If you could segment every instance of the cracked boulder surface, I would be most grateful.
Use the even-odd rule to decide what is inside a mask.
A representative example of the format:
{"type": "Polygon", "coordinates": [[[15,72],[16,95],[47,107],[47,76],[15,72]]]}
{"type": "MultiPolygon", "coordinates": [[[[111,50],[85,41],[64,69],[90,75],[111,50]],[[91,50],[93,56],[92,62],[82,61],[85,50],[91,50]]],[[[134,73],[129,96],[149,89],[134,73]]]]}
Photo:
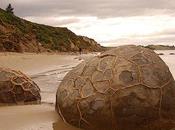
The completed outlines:
{"type": "Polygon", "coordinates": [[[38,86],[31,79],[21,72],[19,71],[12,70],[8,68],[1,68],[0,66],[0,105],[7,105],[24,104],[37,104],[41,102],[40,90],[38,86]]]}
{"type": "Polygon", "coordinates": [[[81,63],[66,75],[58,88],[56,98],[56,109],[63,121],[79,128],[90,130],[169,130],[175,127],[175,84],[171,73],[168,67],[158,55],[154,51],[144,48],[131,45],[126,46],[121,46],[103,53],[87,61],[81,63]]]}

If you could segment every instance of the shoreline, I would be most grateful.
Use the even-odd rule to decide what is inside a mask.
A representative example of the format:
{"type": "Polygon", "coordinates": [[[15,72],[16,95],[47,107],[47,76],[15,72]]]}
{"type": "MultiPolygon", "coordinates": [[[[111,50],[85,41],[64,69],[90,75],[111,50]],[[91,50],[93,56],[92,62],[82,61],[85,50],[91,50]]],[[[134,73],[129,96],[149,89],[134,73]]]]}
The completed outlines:
{"type": "Polygon", "coordinates": [[[49,54],[41,53],[43,54],[27,53],[14,53],[2,54],[1,52],[0,57],[0,67],[5,67],[17,70],[19,70],[24,73],[28,75],[29,76],[31,76],[36,74],[41,73],[55,69],[59,68],[57,67],[63,65],[64,65],[70,62],[75,62],[74,59],[78,55],[72,55],[64,54],[66,55],[54,54],[49,54]]]}
{"type": "MultiPolygon", "coordinates": [[[[0,126],[1,130],[58,130],[81,130],[64,123],[56,112],[55,109],[55,97],[57,88],[64,77],[71,69],[84,60],[90,58],[95,55],[98,55],[95,53],[86,54],[78,55],[71,55],[67,54],[63,55],[57,54],[41,54],[29,53],[16,54],[12,53],[10,54],[4,55],[0,52],[0,67],[6,67],[19,70],[28,75],[37,83],[41,90],[41,95],[42,97],[41,104],[37,105],[30,105],[8,106],[0,106],[0,126]],[[7,125],[7,121],[8,123],[10,125],[7,125]]],[[[165,62],[169,66],[170,70],[175,78],[175,56],[170,56],[168,50],[165,54],[160,56],[165,62]]]]}
{"type": "Polygon", "coordinates": [[[97,54],[98,53],[80,54],[73,55],[69,53],[61,54],[39,53],[41,54],[31,53],[13,53],[9,52],[11,53],[0,53],[0,67],[5,67],[17,70],[19,70],[29,76],[35,75],[39,73],[43,73],[48,71],[52,71],[53,70],[58,69],[67,65],[74,64],[79,64],[82,60],[88,58],[86,57],[91,57],[97,54]]]}
{"type": "Polygon", "coordinates": [[[41,98],[42,96],[41,104],[37,105],[24,105],[0,106],[0,126],[1,130],[58,130],[80,130],[66,124],[60,119],[58,114],[55,110],[55,97],[57,88],[63,78],[67,73],[69,71],[74,67],[85,59],[89,58],[96,55],[92,53],[88,54],[76,55],[63,54],[65,55],[55,54],[45,54],[23,53],[22,54],[16,53],[11,53],[5,55],[1,53],[0,56],[0,67],[5,67],[21,71],[25,74],[27,74],[31,79],[37,83],[41,90],[41,98]],[[9,125],[5,124],[8,122],[9,125]]]}

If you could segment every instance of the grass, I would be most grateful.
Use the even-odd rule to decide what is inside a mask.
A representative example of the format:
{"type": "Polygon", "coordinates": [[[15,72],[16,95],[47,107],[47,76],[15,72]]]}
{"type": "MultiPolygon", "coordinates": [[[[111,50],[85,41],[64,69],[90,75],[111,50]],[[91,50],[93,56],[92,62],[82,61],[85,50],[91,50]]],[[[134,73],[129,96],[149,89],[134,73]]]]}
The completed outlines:
{"type": "MultiPolygon", "coordinates": [[[[85,44],[84,40],[66,28],[57,27],[53,27],[45,25],[38,24],[30,22],[15,16],[15,15],[8,13],[5,11],[1,9],[0,10],[0,24],[4,23],[7,26],[13,26],[14,28],[14,33],[15,33],[21,37],[25,37],[28,35],[34,34],[36,38],[37,41],[41,43],[42,46],[52,50],[60,50],[58,51],[70,50],[70,44],[71,44],[70,40],[79,47],[84,48],[89,48],[89,44],[85,44]]],[[[2,33],[4,32],[0,32],[0,36],[2,33]]]]}

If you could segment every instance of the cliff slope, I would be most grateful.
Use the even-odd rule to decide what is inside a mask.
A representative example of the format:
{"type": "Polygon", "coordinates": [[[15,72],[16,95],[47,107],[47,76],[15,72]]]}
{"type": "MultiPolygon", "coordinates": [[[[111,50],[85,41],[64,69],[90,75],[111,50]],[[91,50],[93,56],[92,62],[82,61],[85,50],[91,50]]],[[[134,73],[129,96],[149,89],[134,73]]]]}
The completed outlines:
{"type": "Polygon", "coordinates": [[[103,47],[99,45],[96,41],[87,37],[77,35],[68,29],[67,28],[59,27],[55,27],[34,23],[30,22],[26,20],[20,18],[5,11],[1,9],[0,10],[0,52],[4,51],[21,52],[31,52],[60,51],[65,51],[63,52],[71,51],[69,52],[75,51],[79,51],[80,47],[83,51],[102,51],[103,47]]]}

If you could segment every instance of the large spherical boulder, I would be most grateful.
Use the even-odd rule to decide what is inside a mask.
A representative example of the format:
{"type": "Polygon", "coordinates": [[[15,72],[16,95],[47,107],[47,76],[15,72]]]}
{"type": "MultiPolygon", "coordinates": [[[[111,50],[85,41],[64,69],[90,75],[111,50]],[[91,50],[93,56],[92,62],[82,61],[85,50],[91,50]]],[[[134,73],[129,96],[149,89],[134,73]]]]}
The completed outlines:
{"type": "Polygon", "coordinates": [[[0,105],[4,105],[23,104],[27,104],[40,103],[41,100],[40,91],[39,87],[29,78],[25,75],[19,71],[12,70],[7,68],[0,68],[0,105]]]}
{"type": "Polygon", "coordinates": [[[169,130],[175,126],[174,122],[175,120],[175,87],[174,80],[167,66],[154,51],[144,48],[130,45],[132,46],[122,46],[105,52],[100,55],[80,64],[67,74],[58,88],[56,100],[56,108],[62,119],[66,122],[77,127],[89,130],[162,130],[169,130]]]}

